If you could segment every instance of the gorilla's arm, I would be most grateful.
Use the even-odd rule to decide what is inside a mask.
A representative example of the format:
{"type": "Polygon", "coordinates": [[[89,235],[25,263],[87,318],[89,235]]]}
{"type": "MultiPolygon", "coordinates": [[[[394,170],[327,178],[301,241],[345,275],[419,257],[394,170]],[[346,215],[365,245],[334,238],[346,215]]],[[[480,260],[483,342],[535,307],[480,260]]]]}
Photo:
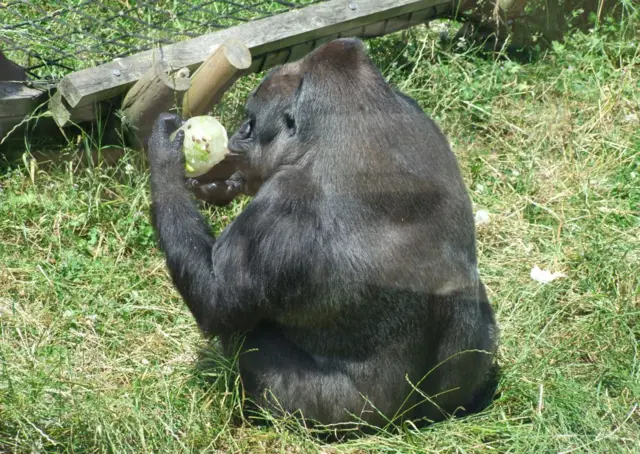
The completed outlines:
{"type": "Polygon", "coordinates": [[[160,248],[165,254],[167,266],[176,287],[190,309],[202,331],[211,336],[251,329],[261,318],[260,304],[261,300],[260,287],[262,280],[258,270],[249,266],[252,231],[246,231],[256,225],[265,228],[255,218],[261,214],[254,208],[245,210],[216,242],[209,225],[198,209],[184,183],[184,158],[181,150],[183,135],[180,131],[172,143],[168,138],[181,124],[181,120],[175,115],[163,114],[156,121],[149,145],[149,158],[151,178],[152,222],[156,230],[160,248]]]}

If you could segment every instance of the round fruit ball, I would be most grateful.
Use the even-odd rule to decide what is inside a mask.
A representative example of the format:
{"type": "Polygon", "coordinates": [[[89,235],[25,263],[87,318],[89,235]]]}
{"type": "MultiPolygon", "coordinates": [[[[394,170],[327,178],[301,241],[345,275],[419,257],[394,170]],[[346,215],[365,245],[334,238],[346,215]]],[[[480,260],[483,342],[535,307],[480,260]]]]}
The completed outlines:
{"type": "Polygon", "coordinates": [[[188,119],[170,138],[172,141],[179,130],[183,130],[185,134],[183,145],[183,152],[185,156],[185,172],[188,177],[197,177],[207,173],[210,169],[223,160],[228,153],[227,145],[228,139],[226,130],[222,124],[216,119],[210,116],[198,116],[188,119]]]}

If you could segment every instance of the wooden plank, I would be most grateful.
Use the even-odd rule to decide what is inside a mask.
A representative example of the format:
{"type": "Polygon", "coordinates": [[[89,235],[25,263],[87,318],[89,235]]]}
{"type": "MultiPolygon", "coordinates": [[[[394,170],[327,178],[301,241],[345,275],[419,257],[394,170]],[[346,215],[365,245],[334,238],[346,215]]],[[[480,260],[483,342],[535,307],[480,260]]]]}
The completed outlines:
{"type": "Polygon", "coordinates": [[[243,72],[251,66],[252,60],[251,53],[243,42],[233,39],[229,39],[216,49],[198,69],[191,78],[191,85],[186,92],[182,104],[182,118],[187,119],[193,116],[203,115],[221,98],[224,93],[240,76],[243,72]]]}
{"type": "Polygon", "coordinates": [[[442,14],[447,9],[440,6],[441,12],[438,12],[437,7],[430,8],[407,15],[405,21],[398,21],[395,19],[390,20],[388,26],[386,33],[390,33],[396,31],[401,30],[421,24],[442,16],[442,14]]]}
{"type": "Polygon", "coordinates": [[[159,61],[130,89],[122,102],[121,108],[122,112],[122,123],[125,127],[125,136],[128,142],[139,150],[145,150],[155,120],[160,113],[170,111],[176,104],[180,104],[183,96],[190,86],[189,71],[184,68],[170,75],[164,61],[159,61]]]}
{"type": "Polygon", "coordinates": [[[4,82],[0,81],[0,142],[4,139],[6,135],[28,115],[34,112],[41,103],[43,103],[47,95],[47,91],[36,89],[19,82],[4,82]]]}
{"type": "MultiPolygon", "coordinates": [[[[330,0],[322,3],[244,24],[157,49],[147,51],[96,67],[70,74],[61,81],[58,88],[71,108],[89,104],[121,94],[147,72],[155,59],[164,59],[174,68],[187,67],[193,71],[228,38],[234,38],[244,42],[250,50],[254,60],[264,59],[269,53],[351,30],[387,19],[435,7],[453,9],[459,0],[354,0],[350,3],[343,0],[330,0]]],[[[268,68],[264,63],[262,69],[268,68]]]]}
{"type": "Polygon", "coordinates": [[[437,9],[433,7],[428,7],[423,10],[370,24],[358,27],[335,34],[329,35],[321,38],[306,42],[268,54],[265,58],[256,64],[255,60],[248,72],[258,72],[277,65],[297,60],[321,45],[338,38],[343,37],[351,37],[372,38],[398,31],[427,22],[437,17],[447,10],[448,4],[440,8],[443,10],[439,13],[437,9]]]}
{"type": "MultiPolygon", "coordinates": [[[[45,103],[47,94],[32,109],[27,112],[20,114],[5,116],[0,116],[0,152],[11,143],[19,142],[22,147],[24,138],[21,136],[27,128],[34,136],[53,138],[55,136],[61,136],[59,125],[54,121],[53,117],[45,116],[39,116],[38,114],[43,113],[45,109],[37,108],[45,103]],[[33,118],[28,118],[32,113],[36,114],[33,118]]],[[[93,122],[100,117],[97,104],[92,104],[72,110],[70,113],[71,121],[77,124],[85,122],[93,122]]]]}
{"type": "Polygon", "coordinates": [[[8,139],[9,132],[13,132],[14,127],[17,131],[21,129],[21,127],[16,127],[18,125],[23,121],[24,117],[22,114],[18,116],[6,116],[0,117],[0,146],[8,139]]]}
{"type": "Polygon", "coordinates": [[[270,53],[264,56],[260,61],[261,62],[258,68],[256,68],[257,72],[262,71],[268,68],[272,67],[286,63],[289,59],[290,53],[290,49],[286,49],[279,50],[275,52],[270,53]]]}
{"type": "Polygon", "coordinates": [[[0,117],[12,117],[20,115],[25,115],[31,113],[43,100],[47,92],[39,89],[31,88],[22,83],[16,82],[0,82],[0,117]]]}
{"type": "Polygon", "coordinates": [[[302,58],[317,47],[315,40],[313,41],[309,41],[299,44],[295,45],[290,48],[290,52],[287,61],[294,61],[298,60],[302,58]]]}
{"type": "Polygon", "coordinates": [[[25,115],[17,115],[19,116],[0,117],[0,153],[5,155],[16,148],[24,151],[25,133],[29,133],[27,137],[39,137],[54,141],[59,140],[64,138],[55,122],[49,117],[32,118],[27,121],[23,121],[28,117],[25,115]]]}

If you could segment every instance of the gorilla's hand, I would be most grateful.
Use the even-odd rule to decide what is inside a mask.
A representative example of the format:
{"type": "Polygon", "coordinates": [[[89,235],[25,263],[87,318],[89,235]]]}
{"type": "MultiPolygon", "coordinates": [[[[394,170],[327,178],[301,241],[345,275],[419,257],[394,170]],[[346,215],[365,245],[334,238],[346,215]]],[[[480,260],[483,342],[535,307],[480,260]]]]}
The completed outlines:
{"type": "Polygon", "coordinates": [[[148,154],[150,166],[152,174],[162,174],[166,176],[170,175],[176,177],[184,175],[185,161],[184,155],[182,151],[182,147],[184,139],[184,131],[179,131],[172,142],[169,137],[184,123],[179,115],[168,113],[162,113],[158,117],[153,127],[148,146],[148,154]]]}
{"type": "Polygon", "coordinates": [[[236,172],[227,180],[214,181],[209,183],[202,183],[196,179],[187,179],[186,184],[188,189],[199,199],[217,206],[223,206],[228,204],[239,195],[245,192],[246,188],[246,182],[242,174],[236,172]]]}

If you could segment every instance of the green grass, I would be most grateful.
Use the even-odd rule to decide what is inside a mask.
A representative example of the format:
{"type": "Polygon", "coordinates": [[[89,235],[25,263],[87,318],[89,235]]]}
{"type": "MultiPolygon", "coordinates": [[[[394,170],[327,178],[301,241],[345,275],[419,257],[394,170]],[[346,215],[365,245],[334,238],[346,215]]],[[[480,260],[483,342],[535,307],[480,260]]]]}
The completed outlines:
{"type": "MultiPolygon", "coordinates": [[[[499,359],[503,369],[497,401],[482,415],[441,423],[420,431],[409,429],[334,445],[317,443],[303,428],[278,420],[271,429],[231,424],[239,414],[236,377],[226,373],[211,377],[195,366],[198,352],[204,344],[188,311],[171,285],[149,223],[148,175],[143,160],[133,154],[115,168],[80,165],[71,146],[61,150],[69,159],[61,163],[32,163],[30,156],[7,164],[0,194],[0,452],[321,452],[326,453],[403,452],[640,452],[640,364],[638,353],[640,306],[640,59],[639,36],[632,23],[604,25],[597,34],[576,35],[537,62],[525,66],[505,60],[484,60],[472,52],[457,52],[437,44],[426,28],[415,29],[406,40],[398,34],[369,42],[373,56],[392,82],[419,100],[450,137],[476,208],[490,212],[490,222],[478,227],[479,266],[503,333],[499,359]],[[530,279],[529,273],[534,264],[568,276],[544,285],[530,279]]],[[[237,125],[237,108],[259,76],[244,79],[228,94],[220,111],[225,124],[237,125]]],[[[230,222],[247,201],[243,199],[227,210],[208,209],[216,233],[230,222]]]]}

